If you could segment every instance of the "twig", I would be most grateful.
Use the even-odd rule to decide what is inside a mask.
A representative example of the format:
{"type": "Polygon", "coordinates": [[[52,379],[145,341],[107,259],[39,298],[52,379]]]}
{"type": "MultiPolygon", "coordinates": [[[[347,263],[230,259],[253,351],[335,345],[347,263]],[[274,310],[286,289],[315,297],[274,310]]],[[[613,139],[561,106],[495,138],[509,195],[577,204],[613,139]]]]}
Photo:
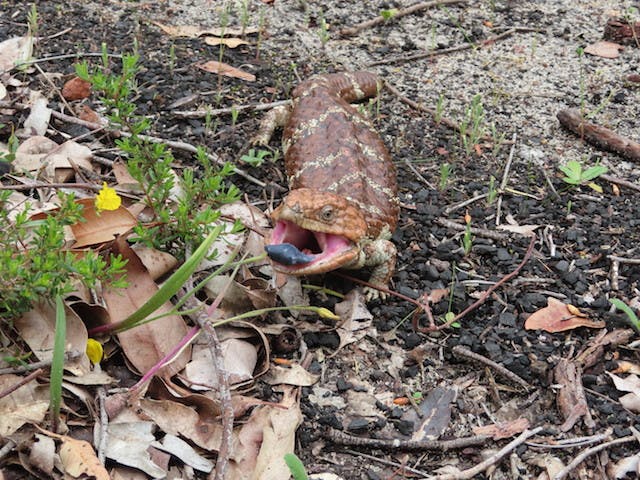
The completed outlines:
{"type": "Polygon", "coordinates": [[[633,435],[624,437],[613,440],[599,445],[585,450],[575,458],[563,469],[554,476],[552,480],[562,480],[582,462],[592,455],[611,446],[634,441],[638,439],[633,435]]]}
{"type": "Polygon", "coordinates": [[[9,395],[31,381],[44,372],[43,368],[40,368],[25,377],[13,385],[10,386],[0,392],[0,399],[1,399],[9,395]]]}
{"type": "Polygon", "coordinates": [[[536,237],[532,236],[531,241],[521,263],[510,273],[501,279],[483,293],[482,297],[453,318],[434,329],[429,327],[421,328],[414,324],[414,329],[422,333],[429,332],[435,330],[441,330],[448,327],[452,324],[459,321],[466,315],[485,302],[494,291],[512,278],[516,276],[528,261],[532,254],[536,239],[536,237]]]}
{"type": "Polygon", "coordinates": [[[527,389],[532,388],[530,384],[519,376],[499,364],[460,345],[453,347],[452,352],[457,355],[460,355],[483,364],[488,366],[507,379],[519,384],[527,389]]]}
{"type": "Polygon", "coordinates": [[[198,118],[203,118],[209,116],[217,116],[235,113],[235,112],[258,111],[263,111],[282,106],[291,104],[292,100],[281,100],[276,102],[253,104],[216,109],[208,110],[204,109],[191,111],[174,111],[169,113],[179,118],[191,119],[198,118]]]}
{"type": "MultiPolygon", "coordinates": [[[[162,143],[172,148],[185,151],[192,153],[197,153],[198,149],[193,145],[185,142],[168,140],[150,135],[138,135],[143,139],[153,143],[162,143]]],[[[107,128],[97,123],[85,121],[56,111],[52,111],[53,117],[65,122],[81,125],[91,129],[107,128]]],[[[267,186],[265,183],[234,166],[233,172],[251,182],[263,188],[267,186]]],[[[207,157],[213,162],[220,165],[224,165],[224,162],[217,157],[217,155],[207,153],[207,157]]],[[[119,130],[109,129],[110,132],[119,136],[130,137],[130,133],[119,130]]]]}
{"type": "MultiPolygon", "coordinates": [[[[25,365],[22,365],[14,367],[9,367],[0,369],[0,375],[25,373],[26,372],[51,366],[52,360],[50,359],[48,360],[44,360],[25,365]]],[[[65,361],[75,360],[80,357],[82,353],[78,351],[70,351],[65,353],[65,361]]]]}
{"type": "Polygon", "coordinates": [[[623,186],[636,191],[640,191],[640,185],[617,177],[606,174],[602,174],[598,177],[606,181],[623,186]]]}
{"type": "Polygon", "coordinates": [[[0,460],[10,453],[12,449],[16,447],[17,444],[12,440],[7,438],[7,440],[3,447],[0,450],[0,460]]]}
{"type": "Polygon", "coordinates": [[[396,57],[378,61],[368,64],[368,66],[375,66],[401,63],[457,52],[492,44],[499,40],[506,38],[518,32],[538,32],[541,30],[528,27],[514,27],[502,33],[489,38],[477,44],[473,43],[468,43],[444,49],[435,49],[411,55],[400,57],[396,57]]]}
{"type": "Polygon", "coordinates": [[[395,20],[400,18],[417,12],[426,9],[439,6],[460,3],[467,3],[468,0],[436,0],[434,1],[420,2],[409,7],[395,11],[392,17],[387,20],[381,15],[367,21],[362,22],[351,27],[347,27],[340,30],[339,34],[343,36],[351,36],[356,34],[365,29],[385,23],[386,21],[395,20]]]}
{"type": "Polygon", "coordinates": [[[608,255],[607,257],[611,262],[611,270],[610,275],[611,289],[615,291],[618,290],[619,286],[618,279],[619,281],[619,267],[621,263],[624,263],[634,265],[640,265],[640,259],[634,259],[621,257],[613,255],[608,255]]]}
{"type": "Polygon", "coordinates": [[[551,444],[545,444],[534,442],[526,442],[527,445],[535,448],[556,449],[563,449],[581,447],[586,445],[603,441],[613,432],[610,429],[603,433],[589,436],[576,437],[558,440],[551,444]]]}
{"type": "MultiPolygon", "coordinates": [[[[427,107],[410,99],[402,94],[401,92],[388,82],[386,80],[384,84],[386,89],[400,100],[400,102],[404,103],[414,109],[431,115],[434,119],[438,116],[436,110],[427,107]]],[[[437,123],[442,124],[453,130],[459,131],[460,128],[459,124],[442,116],[437,123]]]]}
{"type": "Polygon", "coordinates": [[[506,187],[508,180],[511,166],[513,159],[516,143],[517,135],[514,131],[512,138],[512,144],[506,165],[503,174],[499,189],[499,195],[497,200],[496,211],[496,226],[500,225],[501,208],[503,197],[502,193],[506,187]]]}
{"type": "Polygon", "coordinates": [[[420,440],[380,439],[354,436],[335,429],[329,429],[323,434],[326,438],[337,444],[351,446],[396,450],[431,450],[444,451],[485,444],[490,437],[486,435],[480,435],[469,437],[464,437],[451,440],[420,440]]]}
{"type": "MultiPolygon", "coordinates": [[[[491,230],[482,228],[472,227],[470,232],[474,235],[491,239],[504,242],[510,239],[509,235],[498,232],[491,230]]],[[[445,218],[439,217],[434,220],[441,226],[455,230],[462,231],[466,231],[467,226],[463,224],[455,222],[445,218]]]]}
{"type": "Polygon", "coordinates": [[[467,206],[477,201],[484,199],[488,197],[488,193],[484,193],[475,196],[471,198],[460,202],[450,206],[444,209],[443,213],[447,214],[447,215],[451,213],[467,206]]]}
{"type": "MultiPolygon", "coordinates": [[[[83,53],[77,52],[79,53],[70,54],[56,55],[34,59],[27,60],[19,63],[4,71],[0,71],[0,75],[20,67],[39,63],[43,63],[49,61],[54,61],[73,58],[92,57],[101,57],[104,55],[101,53],[93,52],[83,53]]],[[[108,54],[107,56],[111,58],[122,58],[122,55],[118,54],[108,54]]]]}
{"type": "Polygon", "coordinates": [[[501,459],[522,444],[526,442],[526,440],[543,430],[543,427],[538,427],[532,430],[526,430],[500,450],[479,464],[471,468],[457,473],[440,475],[433,477],[433,480],[464,480],[471,479],[476,475],[482,472],[493,465],[497,464],[501,459]]]}
{"type": "Polygon", "coordinates": [[[105,405],[106,395],[106,389],[102,386],[98,388],[99,412],[99,438],[97,446],[97,452],[98,458],[103,465],[104,465],[106,457],[106,451],[108,435],[108,426],[109,420],[105,405]]]}
{"type": "Polygon", "coordinates": [[[404,472],[412,473],[416,475],[420,475],[428,479],[428,473],[417,469],[402,465],[397,462],[386,460],[382,458],[348,449],[343,452],[369,460],[380,463],[380,464],[390,466],[398,469],[399,471],[404,472]]]}
{"type": "Polygon", "coordinates": [[[557,117],[562,126],[579,136],[588,142],[604,150],[614,152],[631,161],[640,163],[640,144],[630,139],[626,138],[607,128],[586,121],[582,116],[579,110],[575,109],[566,109],[557,113],[557,117]]]}

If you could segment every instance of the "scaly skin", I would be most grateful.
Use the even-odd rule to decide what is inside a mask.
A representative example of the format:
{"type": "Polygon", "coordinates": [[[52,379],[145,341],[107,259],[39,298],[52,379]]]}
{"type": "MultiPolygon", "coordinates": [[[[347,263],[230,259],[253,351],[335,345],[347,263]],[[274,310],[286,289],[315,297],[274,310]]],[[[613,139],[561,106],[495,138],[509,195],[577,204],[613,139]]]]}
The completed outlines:
{"type": "MultiPolygon", "coordinates": [[[[281,261],[273,263],[276,269],[290,274],[305,275],[322,273],[340,268],[358,269],[366,267],[371,269],[370,284],[386,287],[395,269],[396,248],[389,240],[396,226],[399,210],[395,170],[388,152],[381,138],[366,119],[349,103],[376,95],[380,85],[377,76],[368,72],[354,72],[318,76],[301,83],[293,92],[293,105],[289,112],[277,111],[271,114],[270,122],[257,137],[258,144],[266,142],[274,128],[274,123],[284,123],[283,142],[285,165],[291,191],[272,215],[276,223],[269,247],[276,250],[280,244],[292,244],[300,250],[299,258],[306,258],[305,254],[312,255],[312,260],[306,263],[283,262],[287,255],[272,255],[281,261]]],[[[385,295],[375,289],[365,289],[368,300],[385,295]]],[[[297,251],[288,245],[285,252],[297,251]]]]}

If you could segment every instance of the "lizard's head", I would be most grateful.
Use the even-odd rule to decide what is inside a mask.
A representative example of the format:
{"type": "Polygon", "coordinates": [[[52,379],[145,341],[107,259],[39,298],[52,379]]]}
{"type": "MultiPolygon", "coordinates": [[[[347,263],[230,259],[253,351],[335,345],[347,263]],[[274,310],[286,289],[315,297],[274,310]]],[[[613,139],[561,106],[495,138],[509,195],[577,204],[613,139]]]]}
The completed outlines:
{"type": "Polygon", "coordinates": [[[345,266],[356,259],[359,253],[359,243],[367,235],[367,224],[360,210],[343,197],[329,192],[305,188],[300,188],[292,191],[272,214],[275,224],[270,243],[265,248],[276,269],[290,274],[299,275],[323,273],[345,266]]]}

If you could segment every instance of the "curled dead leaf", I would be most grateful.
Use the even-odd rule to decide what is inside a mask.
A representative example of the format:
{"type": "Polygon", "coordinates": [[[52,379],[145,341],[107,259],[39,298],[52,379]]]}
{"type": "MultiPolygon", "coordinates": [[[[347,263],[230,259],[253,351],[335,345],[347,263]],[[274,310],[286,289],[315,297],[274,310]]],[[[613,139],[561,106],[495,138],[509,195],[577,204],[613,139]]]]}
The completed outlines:
{"type": "Polygon", "coordinates": [[[591,328],[605,328],[605,322],[592,320],[577,309],[551,297],[547,298],[548,306],[533,313],[525,322],[525,329],[530,330],[538,329],[553,333],[569,330],[579,327],[584,326],[591,328]],[[575,313],[576,311],[580,314],[575,313]]]}
{"type": "Polygon", "coordinates": [[[229,77],[236,78],[247,81],[252,82],[256,80],[255,75],[241,70],[225,63],[212,60],[203,63],[197,64],[197,67],[205,71],[229,77]]]}

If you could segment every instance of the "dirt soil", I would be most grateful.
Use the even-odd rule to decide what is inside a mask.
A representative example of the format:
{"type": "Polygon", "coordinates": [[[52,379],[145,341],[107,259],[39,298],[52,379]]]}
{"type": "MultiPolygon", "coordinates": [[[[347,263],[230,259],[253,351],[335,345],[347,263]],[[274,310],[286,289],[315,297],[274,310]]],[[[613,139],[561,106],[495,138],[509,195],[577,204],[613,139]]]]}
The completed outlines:
{"type": "MultiPolygon", "coordinates": [[[[442,440],[473,436],[475,427],[526,418],[531,428],[544,427],[532,440],[539,446],[522,444],[505,460],[470,478],[515,479],[544,478],[552,458],[567,464],[591,445],[554,449],[562,439],[608,433],[606,440],[630,435],[640,424],[636,412],[624,407],[609,375],[625,361],[639,364],[635,335],[594,348],[600,335],[629,327],[625,315],[611,307],[609,299],[618,298],[637,310],[640,303],[640,199],[640,165],[617,154],[592,146],[561,127],[555,115],[563,109],[578,108],[591,120],[629,139],[639,139],[640,84],[632,80],[639,74],[640,50],[631,40],[615,59],[586,54],[582,49],[602,39],[605,25],[611,17],[640,18],[631,1],[479,1],[432,8],[366,28],[354,35],[340,35],[340,30],[376,16],[381,10],[402,9],[413,1],[276,0],[270,4],[248,1],[248,25],[263,27],[261,35],[247,35],[249,44],[223,50],[221,60],[256,76],[255,82],[216,76],[196,68],[195,63],[220,59],[219,47],[206,45],[201,38],[172,38],[153,23],[218,27],[224,24],[223,2],[195,0],[146,2],[38,1],[40,39],[34,57],[99,51],[103,41],[111,52],[121,53],[137,47],[142,60],[138,105],[153,121],[152,135],[201,145],[268,184],[266,189],[239,176],[234,179],[249,201],[264,209],[287,193],[281,160],[254,167],[239,162],[258,126],[262,112],[241,113],[233,126],[230,115],[183,119],[176,111],[195,111],[207,105],[214,109],[286,100],[296,83],[314,74],[350,70],[373,70],[406,98],[438,113],[437,118],[384,89],[372,117],[396,164],[401,205],[399,226],[393,237],[399,253],[392,289],[412,299],[448,288],[452,292],[432,303],[433,315],[440,324],[448,312],[460,313],[522,262],[533,234],[535,250],[518,275],[501,285],[479,306],[450,328],[433,333],[416,331],[412,303],[395,297],[368,305],[374,319],[370,328],[336,353],[339,335],[323,328],[301,330],[303,343],[315,356],[309,370],[321,374],[320,382],[301,391],[303,420],[298,430],[296,451],[310,473],[331,472],[345,479],[423,478],[455,467],[462,470],[475,466],[509,440],[493,440],[456,450],[408,451],[386,446],[345,446],[322,434],[331,427],[362,438],[409,440],[415,433],[442,440]],[[577,307],[601,328],[582,327],[555,333],[524,329],[524,320],[547,305],[549,297],[577,307]],[[603,191],[564,182],[558,168],[573,159],[585,166],[605,165],[612,180],[596,179],[603,191]],[[463,123],[474,100],[481,136],[464,147],[461,133],[445,121],[463,123]],[[574,399],[566,400],[558,391],[582,384],[587,408],[566,424],[574,399]],[[526,388],[494,368],[465,355],[467,349],[509,370],[530,385],[526,388]],[[415,409],[392,401],[418,392],[426,399],[415,409]],[[568,363],[578,367],[575,379],[564,384],[559,370],[568,363]],[[463,247],[466,214],[472,228],[472,244],[467,253],[463,247]],[[591,346],[594,360],[586,363],[579,355],[591,346]],[[429,416],[439,417],[440,427],[429,424],[429,416]]],[[[571,478],[609,478],[606,469],[638,452],[637,442],[608,446],[572,469],[571,478]]],[[[24,33],[27,4],[10,0],[0,4],[0,39],[24,33]]],[[[43,71],[64,74],[53,80],[59,88],[73,73],[73,57],[39,63],[43,71]]],[[[313,281],[345,293],[354,286],[334,274],[313,281]]],[[[258,380],[255,396],[277,401],[278,394],[258,380]]],[[[229,26],[241,24],[239,2],[229,2],[229,26]]],[[[332,308],[336,300],[313,294],[311,303],[332,308]]],[[[52,90],[41,75],[30,76],[44,91],[52,90]]],[[[417,328],[429,327],[426,315],[417,314],[417,328]]],[[[50,106],[57,108],[59,99],[52,93],[50,106]]]]}

